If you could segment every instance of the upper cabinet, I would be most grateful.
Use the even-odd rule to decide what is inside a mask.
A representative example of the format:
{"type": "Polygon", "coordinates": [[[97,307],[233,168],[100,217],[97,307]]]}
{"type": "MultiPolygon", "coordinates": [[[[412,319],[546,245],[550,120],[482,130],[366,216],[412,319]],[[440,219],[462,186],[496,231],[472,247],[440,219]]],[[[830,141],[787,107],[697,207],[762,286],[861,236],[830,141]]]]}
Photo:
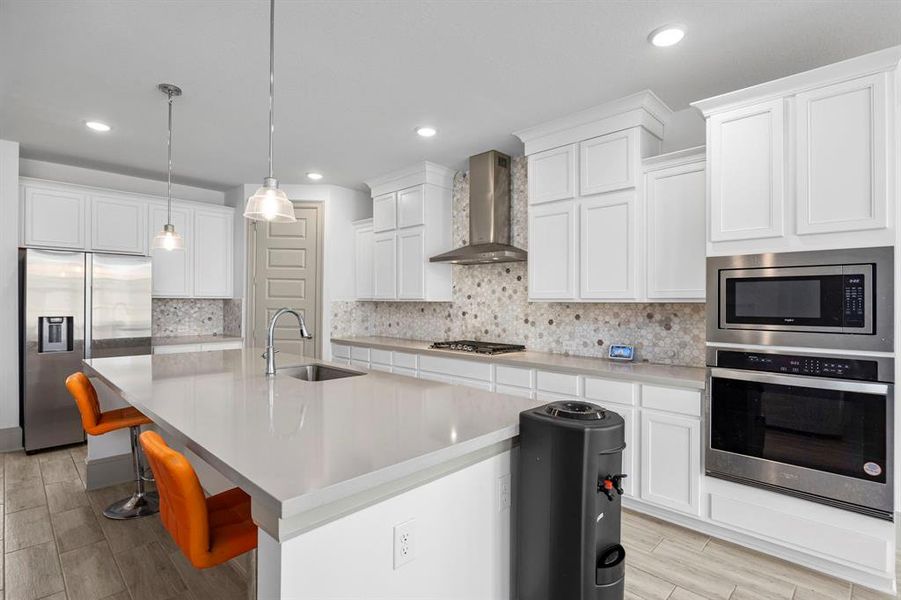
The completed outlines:
{"type": "Polygon", "coordinates": [[[894,245],[894,231],[890,218],[895,208],[896,184],[890,171],[898,155],[898,137],[893,128],[897,103],[895,92],[901,48],[895,47],[695,103],[707,118],[709,207],[708,255],[714,255],[894,245]]]}
{"type": "Polygon", "coordinates": [[[529,210],[529,299],[535,301],[618,302],[696,301],[704,298],[705,238],[705,206],[703,152],[698,149],[647,159],[659,154],[665,126],[671,111],[650,90],[516,133],[523,140],[528,158],[529,210]],[[694,165],[683,172],[664,172],[668,167],[679,168],[692,161],[694,165]],[[690,273],[690,280],[680,283],[675,279],[690,273]]]}
{"type": "Polygon", "coordinates": [[[157,197],[27,178],[20,178],[20,242],[22,246],[151,256],[153,271],[152,293],[156,297],[192,297],[225,298],[233,296],[234,210],[229,207],[173,200],[171,220],[185,241],[185,250],[154,250],[150,248],[151,240],[167,221],[167,207],[165,201],[157,197]]]}
{"type": "Polygon", "coordinates": [[[444,263],[431,263],[428,258],[452,249],[452,192],[454,171],[427,161],[367,182],[373,193],[373,217],[370,225],[361,221],[355,230],[355,286],[357,299],[391,300],[448,301],[452,299],[451,265],[444,263]]]}

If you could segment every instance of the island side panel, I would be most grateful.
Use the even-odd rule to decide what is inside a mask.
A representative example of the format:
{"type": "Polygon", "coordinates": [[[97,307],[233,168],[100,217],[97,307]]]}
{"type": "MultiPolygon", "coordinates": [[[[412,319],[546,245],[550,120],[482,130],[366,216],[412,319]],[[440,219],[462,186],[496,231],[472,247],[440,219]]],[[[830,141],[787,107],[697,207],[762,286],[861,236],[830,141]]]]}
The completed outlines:
{"type": "Polygon", "coordinates": [[[512,597],[511,555],[514,512],[499,492],[499,482],[504,478],[515,477],[517,454],[515,449],[503,452],[280,543],[261,529],[259,533],[258,573],[259,598],[278,598],[333,600],[351,598],[429,598],[434,600],[468,598],[508,600],[512,597]],[[414,559],[394,569],[394,527],[414,519],[413,533],[414,559]]]}

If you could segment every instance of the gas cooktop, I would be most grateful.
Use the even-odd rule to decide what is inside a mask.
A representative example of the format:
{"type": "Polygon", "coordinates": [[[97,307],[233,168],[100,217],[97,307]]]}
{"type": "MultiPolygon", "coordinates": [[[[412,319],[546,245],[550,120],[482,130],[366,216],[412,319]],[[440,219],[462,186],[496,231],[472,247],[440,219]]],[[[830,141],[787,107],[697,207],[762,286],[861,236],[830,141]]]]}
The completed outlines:
{"type": "Polygon", "coordinates": [[[475,341],[471,340],[452,340],[454,341],[438,342],[431,344],[430,348],[437,349],[452,350],[491,355],[515,352],[520,352],[525,350],[525,346],[522,345],[475,341]]]}

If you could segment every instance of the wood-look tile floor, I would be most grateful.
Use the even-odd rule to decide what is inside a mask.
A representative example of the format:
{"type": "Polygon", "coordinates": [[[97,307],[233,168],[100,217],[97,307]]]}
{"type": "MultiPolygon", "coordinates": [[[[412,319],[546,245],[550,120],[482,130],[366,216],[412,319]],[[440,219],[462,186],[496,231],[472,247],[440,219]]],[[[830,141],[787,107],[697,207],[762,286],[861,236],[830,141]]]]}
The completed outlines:
{"type": "MultiPolygon", "coordinates": [[[[202,571],[193,568],[174,545],[156,516],[130,521],[112,521],[102,517],[102,509],[115,500],[129,496],[131,483],[89,492],[85,492],[85,446],[28,456],[21,452],[0,454],[0,482],[2,489],[3,547],[0,582],[5,600],[236,600],[246,598],[247,582],[240,562],[202,571]]],[[[883,600],[891,597],[755,552],[633,512],[623,515],[623,544],[627,550],[626,600],[883,600]]]]}
{"type": "Polygon", "coordinates": [[[0,476],[3,553],[0,597],[9,600],[243,600],[247,597],[246,563],[240,561],[201,571],[194,568],[183,557],[163,527],[157,515],[129,521],[113,521],[102,517],[102,510],[112,502],[130,495],[134,485],[124,484],[89,492],[85,491],[85,445],[28,456],[21,452],[0,454],[0,476]]]}

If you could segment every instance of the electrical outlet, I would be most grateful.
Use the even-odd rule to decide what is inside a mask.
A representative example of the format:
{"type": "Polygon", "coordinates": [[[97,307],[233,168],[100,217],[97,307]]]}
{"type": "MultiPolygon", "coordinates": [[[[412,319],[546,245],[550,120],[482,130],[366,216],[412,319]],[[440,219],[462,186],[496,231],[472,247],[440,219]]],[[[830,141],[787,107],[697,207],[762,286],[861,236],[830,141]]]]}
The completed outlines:
{"type": "Polygon", "coordinates": [[[510,509],[512,498],[512,487],[511,476],[509,473],[498,478],[497,483],[498,505],[498,511],[501,512],[510,509]]]}
{"type": "Polygon", "coordinates": [[[395,570],[412,561],[416,555],[416,525],[415,518],[394,526],[394,556],[393,567],[395,570]]]}

